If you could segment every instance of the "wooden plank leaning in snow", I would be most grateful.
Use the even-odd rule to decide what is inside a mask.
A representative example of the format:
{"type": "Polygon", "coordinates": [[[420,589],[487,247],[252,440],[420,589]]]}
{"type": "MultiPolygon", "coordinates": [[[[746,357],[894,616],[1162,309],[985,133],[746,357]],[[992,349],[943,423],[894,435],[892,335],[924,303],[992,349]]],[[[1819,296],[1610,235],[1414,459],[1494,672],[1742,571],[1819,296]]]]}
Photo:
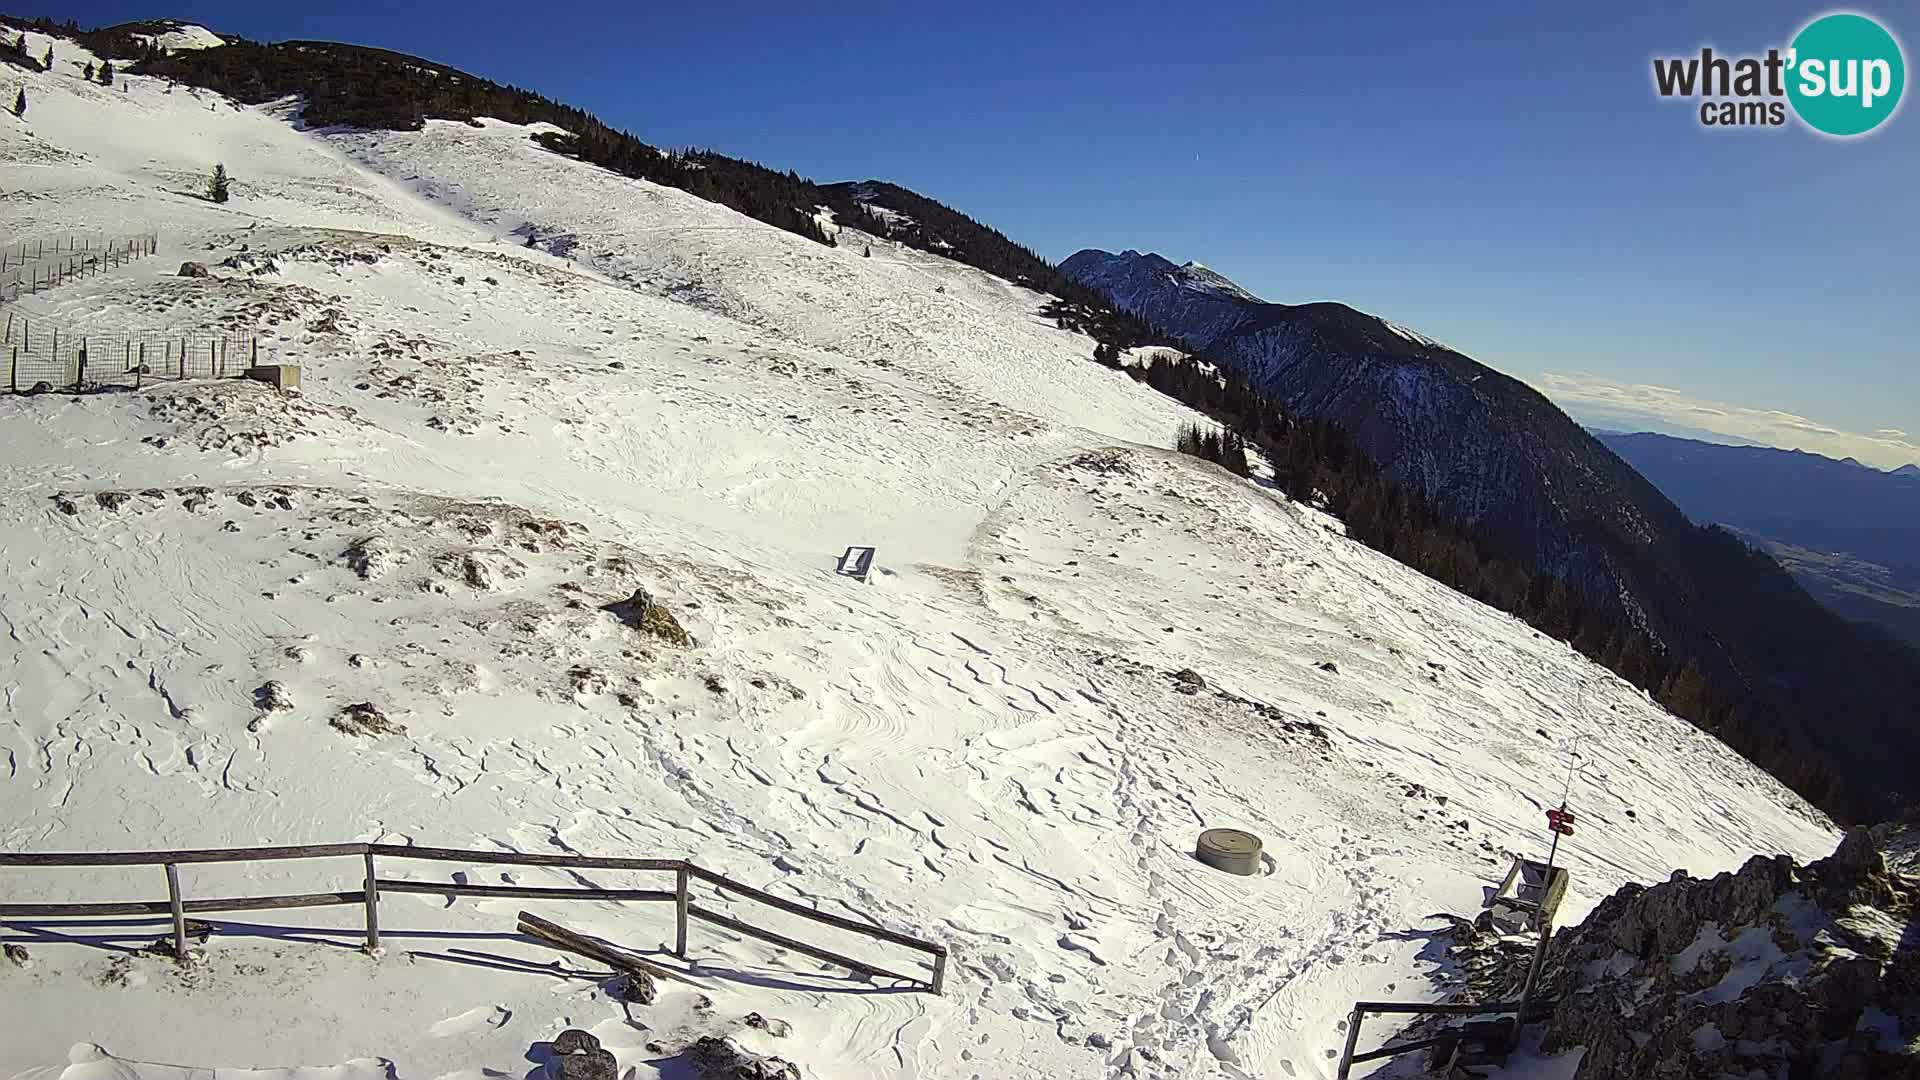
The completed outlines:
{"type": "Polygon", "coordinates": [[[378,902],[380,891],[474,897],[674,903],[676,928],[674,955],[686,960],[689,920],[699,920],[831,963],[860,975],[916,983],[936,995],[942,993],[948,954],[947,946],[812,908],[739,882],[686,860],[489,851],[367,843],[219,849],[190,849],[136,852],[0,853],[0,869],[161,865],[167,870],[167,900],[81,903],[0,903],[0,917],[45,918],[141,914],[172,916],[175,954],[185,955],[185,914],[365,904],[366,951],[379,953],[378,902]],[[181,865],[347,857],[363,860],[364,875],[354,891],[198,900],[185,898],[177,870],[181,865]],[[430,882],[377,877],[375,858],[489,864],[673,872],[675,889],[558,888],[430,882]],[[903,974],[867,963],[691,902],[691,886],[694,879],[715,886],[722,899],[737,898],[843,931],[927,954],[930,970],[926,977],[903,974]]]}
{"type": "Polygon", "coordinates": [[[665,978],[697,985],[701,984],[670,968],[657,964],[600,940],[580,934],[521,910],[518,914],[518,931],[541,940],[554,947],[601,961],[619,972],[639,972],[651,977],[665,978]]]}

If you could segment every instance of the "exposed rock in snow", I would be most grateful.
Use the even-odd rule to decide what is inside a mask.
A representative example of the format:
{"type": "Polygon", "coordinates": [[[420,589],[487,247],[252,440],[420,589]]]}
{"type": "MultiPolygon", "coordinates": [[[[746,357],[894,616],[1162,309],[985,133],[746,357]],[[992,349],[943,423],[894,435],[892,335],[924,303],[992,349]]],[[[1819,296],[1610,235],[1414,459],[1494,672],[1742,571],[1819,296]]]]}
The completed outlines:
{"type": "Polygon", "coordinates": [[[375,580],[384,576],[405,559],[383,536],[371,536],[355,541],[345,552],[344,557],[350,568],[362,579],[375,580]]]}
{"type": "Polygon", "coordinates": [[[330,721],[332,727],[346,734],[364,736],[405,734],[406,727],[389,719],[377,705],[367,702],[349,705],[330,721]]]}
{"type": "Polygon", "coordinates": [[[698,1075],[708,1080],[802,1080],[803,1075],[798,1066],[777,1056],[755,1054],[742,1048],[730,1038],[719,1036],[703,1036],[694,1043],[687,1056],[698,1075]]]}
{"type": "MultiPolygon", "coordinates": [[[[1911,931],[1920,910],[1920,879],[1889,867],[1886,851],[1912,841],[1915,826],[1909,822],[1856,830],[1826,859],[1801,866],[1786,856],[1753,858],[1739,870],[1701,881],[1678,871],[1670,881],[1648,887],[1629,885],[1600,903],[1582,924],[1556,934],[1541,991],[1554,1002],[1540,1046],[1547,1053],[1583,1048],[1573,1080],[1618,1080],[1707,1076],[1802,1076],[1862,1080],[1920,1076],[1920,942],[1911,931]]],[[[1511,993],[1526,965],[1530,949],[1508,954],[1498,977],[1480,972],[1483,990],[1494,997],[1511,993]]]]}
{"type": "Polygon", "coordinates": [[[629,598],[604,605],[603,609],[615,615],[632,628],[673,645],[684,647],[694,644],[693,639],[681,625],[670,609],[656,601],[652,594],[643,588],[636,588],[629,598]]]}

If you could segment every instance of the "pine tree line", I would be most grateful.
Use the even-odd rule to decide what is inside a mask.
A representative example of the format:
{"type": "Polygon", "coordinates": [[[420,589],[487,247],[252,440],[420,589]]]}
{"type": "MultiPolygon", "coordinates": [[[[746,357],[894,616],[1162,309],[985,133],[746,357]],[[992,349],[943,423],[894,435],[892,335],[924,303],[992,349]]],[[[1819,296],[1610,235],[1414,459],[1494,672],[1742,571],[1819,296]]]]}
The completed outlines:
{"type": "Polygon", "coordinates": [[[1209,429],[1190,423],[1182,425],[1176,436],[1175,448],[1179,451],[1213,462],[1242,477],[1251,475],[1246,442],[1238,432],[1216,428],[1209,429]]]}

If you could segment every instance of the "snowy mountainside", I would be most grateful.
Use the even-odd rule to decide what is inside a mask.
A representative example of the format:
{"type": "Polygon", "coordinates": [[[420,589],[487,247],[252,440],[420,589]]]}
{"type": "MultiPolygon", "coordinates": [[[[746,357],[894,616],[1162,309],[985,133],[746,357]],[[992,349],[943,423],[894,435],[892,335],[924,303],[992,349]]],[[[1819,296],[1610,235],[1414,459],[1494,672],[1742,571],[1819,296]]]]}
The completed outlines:
{"type": "Polygon", "coordinates": [[[219,47],[225,44],[224,39],[204,26],[173,20],[164,20],[153,24],[138,24],[134,27],[129,27],[137,37],[161,49],[168,51],[205,49],[219,47]]]}
{"type": "MultiPolygon", "coordinates": [[[[61,940],[53,923],[0,928],[30,966],[0,966],[0,1075],[178,1077],[186,1067],[428,1078],[524,1072],[562,1028],[590,1028],[635,1080],[685,1074],[688,1042],[716,1032],[800,1063],[807,1076],[1328,1077],[1351,999],[1444,994],[1420,947],[1429,913],[1472,910],[1513,851],[1536,852],[1540,809],[1580,753],[1575,802],[1594,826],[1566,850],[1577,911],[1623,882],[1732,868],[1756,850],[1816,854],[1835,839],[1824,820],[1735,755],[1557,643],[1345,539],[1335,521],[1164,447],[1195,415],[1088,357],[1093,343],[1040,317],[1041,294],[872,236],[830,249],[669,188],[621,178],[539,148],[523,126],[430,123],[420,132],[301,131],[288,104],[252,109],[137,75],[108,91],[64,71],[28,75],[29,115],[0,125],[0,231],[12,237],[157,231],[158,256],[20,299],[11,315],[100,332],[215,327],[260,335],[263,356],[303,366],[303,396],[244,382],[150,384],[139,392],[0,397],[0,848],[18,852],[349,841],[690,858],[801,903],[947,942],[955,953],[945,996],[895,992],[704,925],[693,933],[695,987],[664,982],[658,1004],[623,1008],[588,971],[510,933],[517,904],[420,894],[384,900],[385,957],[358,955],[359,919],[325,911],[224,918],[194,965],[61,940]],[[1225,878],[1189,856],[1200,829],[1246,827],[1266,839],[1263,874],[1225,878]],[[691,644],[649,638],[609,609],[642,588],[674,614],[691,644]],[[834,556],[849,542],[880,549],[871,585],[833,575],[834,556]],[[236,177],[228,204],[196,195],[214,160],[236,177]]],[[[358,868],[292,862],[183,871],[196,897],[338,889],[358,868]]],[[[43,901],[151,898],[157,873],[0,870],[8,894],[43,901]]],[[[649,954],[673,935],[661,906],[531,902],[534,910],[649,954]]],[[[541,886],[579,883],[560,871],[474,865],[452,880],[541,886]]],[[[122,947],[160,935],[164,919],[74,930],[122,947]]],[[[446,883],[446,867],[384,869],[446,883]]]]}
{"type": "Polygon", "coordinates": [[[1732,719],[1724,723],[1693,713],[1758,762],[1841,814],[1877,815],[1913,796],[1914,777],[1892,762],[1920,749],[1914,702],[1920,698],[1920,656],[1823,608],[1772,561],[1727,534],[1696,527],[1668,497],[1535,389],[1411,330],[1339,303],[1265,304],[1189,287],[1160,256],[1083,251],[1063,262],[1062,269],[1244,379],[1286,411],[1340,427],[1383,472],[1483,538],[1488,550],[1521,563],[1543,579],[1560,579],[1608,629],[1583,647],[1597,657],[1608,638],[1646,634],[1671,670],[1694,665],[1732,719]]]}

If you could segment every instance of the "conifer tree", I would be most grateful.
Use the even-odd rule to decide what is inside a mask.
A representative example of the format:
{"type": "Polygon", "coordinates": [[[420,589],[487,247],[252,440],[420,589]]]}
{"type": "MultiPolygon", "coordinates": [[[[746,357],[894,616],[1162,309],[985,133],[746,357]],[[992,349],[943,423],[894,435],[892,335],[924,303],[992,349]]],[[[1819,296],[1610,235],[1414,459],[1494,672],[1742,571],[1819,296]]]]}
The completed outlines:
{"type": "Polygon", "coordinates": [[[216,164],[207,188],[208,198],[215,203],[225,203],[229,197],[230,179],[223,164],[216,164]]]}
{"type": "Polygon", "coordinates": [[[27,100],[23,87],[17,93],[16,100],[14,104],[14,111],[17,117],[24,117],[27,110],[27,100]]]}
{"type": "Polygon", "coordinates": [[[92,81],[95,77],[95,71],[91,62],[87,62],[83,68],[83,75],[88,81],[92,81]]]}
{"type": "Polygon", "coordinates": [[[98,82],[105,87],[113,85],[115,72],[112,63],[108,61],[103,61],[98,72],[98,82]]]}
{"type": "Polygon", "coordinates": [[[50,44],[43,55],[42,65],[45,70],[52,71],[54,64],[54,51],[50,44]]]}

